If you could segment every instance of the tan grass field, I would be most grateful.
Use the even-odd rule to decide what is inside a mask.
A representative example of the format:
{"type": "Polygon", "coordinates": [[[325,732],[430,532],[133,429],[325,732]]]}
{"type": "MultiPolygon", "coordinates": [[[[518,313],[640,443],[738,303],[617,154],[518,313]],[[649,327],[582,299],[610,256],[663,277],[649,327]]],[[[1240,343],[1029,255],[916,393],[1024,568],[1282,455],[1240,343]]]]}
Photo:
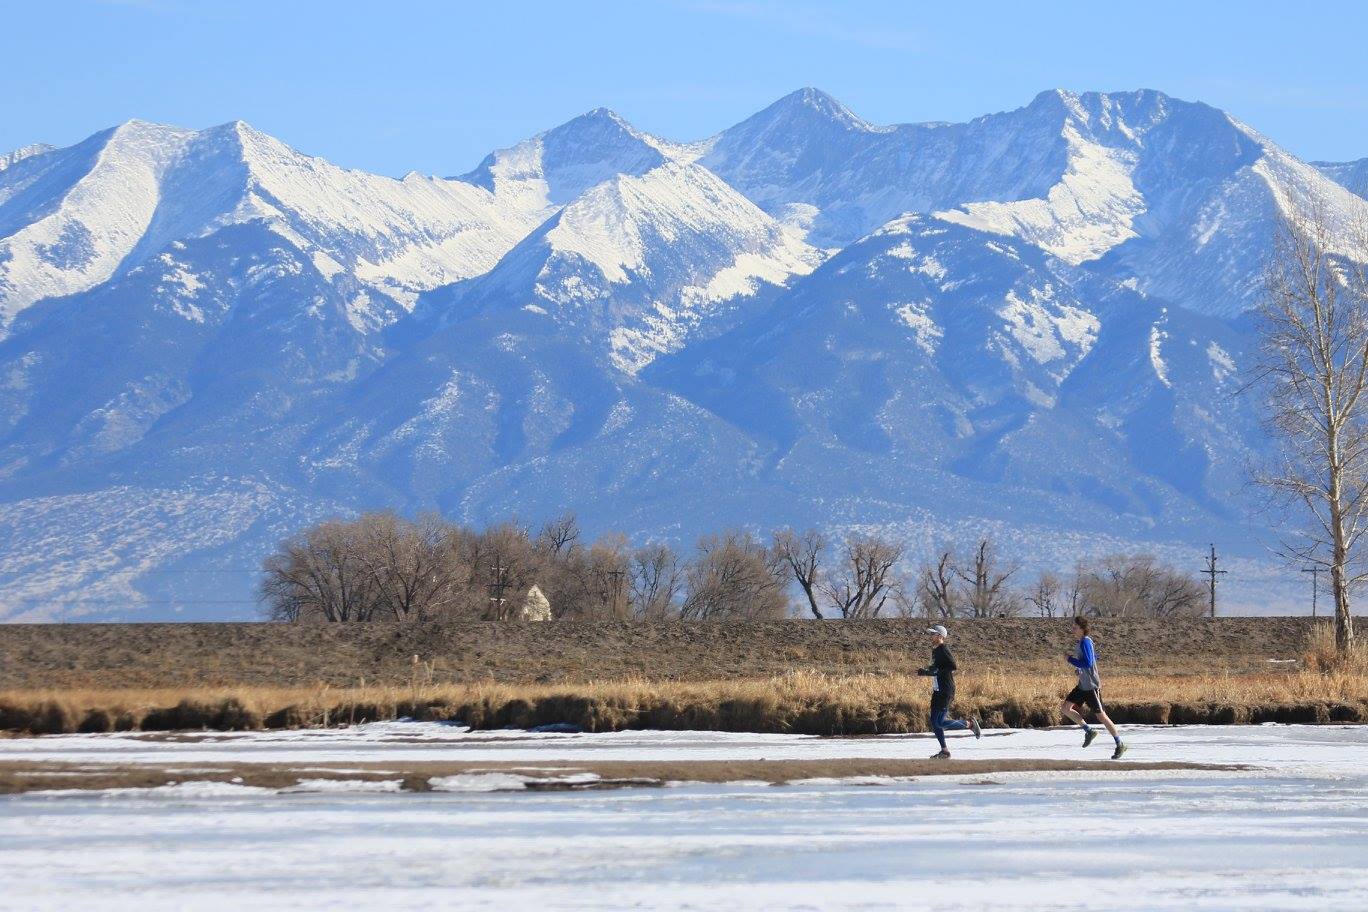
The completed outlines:
{"type": "MultiPolygon", "coordinates": [[[[629,728],[697,729],[851,735],[926,731],[927,679],[903,675],[833,676],[800,672],[762,679],[700,682],[607,681],[568,685],[466,684],[359,685],[354,687],[264,687],[0,691],[0,725],[11,732],[36,734],[78,731],[283,728],[328,726],[406,717],[460,721],[478,728],[526,727],[563,721],[593,732],[629,728]]],[[[1106,679],[1103,692],[1116,721],[1138,723],[1297,721],[1310,722],[1355,722],[1368,720],[1368,675],[1355,671],[1298,671],[1278,673],[1169,676],[1119,676],[1106,679]]],[[[1061,724],[1057,706],[1072,680],[1060,674],[987,673],[962,677],[955,704],[959,713],[980,715],[988,726],[1033,727],[1061,724]]]]}
{"type": "MultiPolygon", "coordinates": [[[[687,681],[635,678],[555,684],[434,681],[431,666],[415,663],[408,683],[273,686],[261,685],[9,689],[0,691],[0,730],[14,734],[322,727],[401,718],[459,721],[477,728],[527,727],[564,722],[591,732],[637,728],[781,732],[829,735],[908,733],[926,731],[928,680],[903,673],[836,674],[808,671],[738,679],[687,681]]],[[[1270,671],[1106,675],[1103,690],[1112,717],[1120,723],[1368,722],[1368,648],[1360,647],[1349,663],[1335,663],[1329,627],[1317,627],[1308,638],[1301,658],[1270,671]]],[[[1005,671],[992,668],[960,675],[956,710],[981,717],[988,727],[1037,727],[1061,724],[1058,704],[1074,679],[1056,664],[1034,658],[1005,671]]]]}

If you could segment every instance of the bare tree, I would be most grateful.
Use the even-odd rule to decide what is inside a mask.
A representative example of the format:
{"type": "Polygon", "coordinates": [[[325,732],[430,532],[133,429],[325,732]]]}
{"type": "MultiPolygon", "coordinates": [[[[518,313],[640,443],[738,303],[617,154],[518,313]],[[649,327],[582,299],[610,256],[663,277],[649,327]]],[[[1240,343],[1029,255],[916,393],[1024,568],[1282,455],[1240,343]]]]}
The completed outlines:
{"type": "Polygon", "coordinates": [[[364,514],[357,522],[358,558],[371,578],[375,609],[397,620],[412,618],[421,619],[451,607],[457,582],[452,563],[445,559],[447,527],[437,516],[425,516],[413,523],[390,512],[364,514]]]}
{"type": "Polygon", "coordinates": [[[264,560],[261,596],[271,617],[293,621],[322,620],[332,622],[364,622],[373,619],[376,602],[373,578],[361,555],[362,549],[356,523],[334,520],[322,523],[283,542],[277,551],[264,560]]]}
{"type": "Polygon", "coordinates": [[[1203,587],[1195,577],[1159,562],[1150,554],[1116,554],[1101,558],[1094,566],[1081,570],[1079,599],[1083,609],[1079,612],[1099,616],[1123,617],[1132,616],[1155,617],[1199,616],[1204,612],[1205,599],[1203,587]]]}
{"type": "Polygon", "coordinates": [[[919,573],[918,586],[918,597],[925,616],[929,618],[948,618],[954,616],[957,606],[957,595],[955,591],[956,573],[951,550],[945,548],[933,564],[924,565],[919,573]]]}
{"type": "Polygon", "coordinates": [[[782,618],[787,614],[786,567],[783,561],[748,532],[729,531],[719,535],[707,536],[699,541],[697,558],[691,563],[686,574],[687,592],[680,616],[691,619],[708,619],[721,617],[747,619],[782,618]]]}
{"type": "Polygon", "coordinates": [[[587,577],[592,583],[590,602],[582,607],[582,613],[598,617],[624,618],[630,615],[631,609],[628,590],[630,553],[625,537],[620,534],[613,534],[601,538],[592,545],[586,556],[587,577]]]}
{"type": "Polygon", "coordinates": [[[901,558],[904,550],[901,545],[873,535],[853,535],[846,541],[842,551],[842,560],[825,583],[824,589],[828,602],[843,618],[852,619],[878,617],[889,598],[899,589],[899,581],[894,573],[894,567],[901,558]]]}
{"type": "Polygon", "coordinates": [[[1019,601],[1016,594],[1007,586],[1008,580],[1020,569],[1018,564],[1001,561],[991,540],[983,537],[978,543],[969,561],[963,566],[956,569],[957,576],[969,587],[967,595],[968,607],[971,616],[980,618],[1016,614],[1019,610],[1019,601]]]}
{"type": "MultiPolygon", "coordinates": [[[[537,581],[540,561],[526,529],[511,522],[492,526],[477,534],[467,537],[465,541],[467,552],[463,563],[469,573],[464,583],[474,603],[484,602],[484,616],[491,620],[509,620],[520,609],[526,593],[537,581]]],[[[554,594],[551,598],[553,607],[559,608],[554,594]]]]}
{"type": "Polygon", "coordinates": [[[576,547],[581,534],[576,515],[572,512],[567,512],[561,516],[546,522],[538,533],[536,544],[541,549],[553,557],[566,555],[576,547]]]}
{"type": "Polygon", "coordinates": [[[677,609],[677,600],[683,586],[683,577],[677,556],[669,545],[661,543],[652,543],[636,550],[631,556],[629,568],[630,597],[634,615],[640,618],[660,619],[673,615],[677,609]]]}
{"type": "Polygon", "coordinates": [[[819,531],[812,529],[799,533],[789,528],[774,532],[772,549],[787,565],[791,576],[803,592],[812,615],[819,620],[824,618],[817,598],[822,575],[821,561],[826,545],[825,539],[819,531]]]}
{"type": "Polygon", "coordinates": [[[1267,393],[1267,423],[1280,446],[1278,462],[1256,478],[1259,482],[1304,510],[1309,523],[1305,538],[1283,541],[1286,558],[1328,570],[1335,609],[1336,649],[1344,657],[1354,642],[1349,593],[1366,578],[1361,546],[1368,506],[1368,319],[1368,229],[1361,223],[1347,231],[1352,256],[1344,256],[1343,229],[1329,224],[1324,207],[1315,201],[1283,218],[1265,277],[1265,291],[1260,307],[1262,343],[1257,375],[1267,393]]]}
{"type": "Polygon", "coordinates": [[[1040,617],[1053,618],[1061,607],[1060,596],[1062,586],[1058,576],[1052,572],[1046,571],[1040,574],[1034,587],[1025,597],[1025,601],[1034,607],[1040,617]]]}

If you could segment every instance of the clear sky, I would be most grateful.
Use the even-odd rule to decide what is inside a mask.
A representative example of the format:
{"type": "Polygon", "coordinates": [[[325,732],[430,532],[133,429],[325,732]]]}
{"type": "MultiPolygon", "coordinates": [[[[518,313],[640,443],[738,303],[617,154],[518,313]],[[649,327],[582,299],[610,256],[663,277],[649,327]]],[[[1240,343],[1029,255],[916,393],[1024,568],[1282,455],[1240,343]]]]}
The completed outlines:
{"type": "Polygon", "coordinates": [[[669,0],[629,2],[372,2],[292,0],[9,0],[0,9],[0,152],[38,140],[64,145],[131,117],[198,127],[240,118],[302,150],[350,166],[391,174],[466,172],[485,154],[602,104],[645,129],[679,140],[706,137],[805,84],[825,89],[872,122],[958,120],[1021,106],[1042,89],[1115,90],[1149,87],[1224,108],[1304,158],[1341,160],[1368,156],[1368,3],[1155,2],[787,3],[669,0]]]}

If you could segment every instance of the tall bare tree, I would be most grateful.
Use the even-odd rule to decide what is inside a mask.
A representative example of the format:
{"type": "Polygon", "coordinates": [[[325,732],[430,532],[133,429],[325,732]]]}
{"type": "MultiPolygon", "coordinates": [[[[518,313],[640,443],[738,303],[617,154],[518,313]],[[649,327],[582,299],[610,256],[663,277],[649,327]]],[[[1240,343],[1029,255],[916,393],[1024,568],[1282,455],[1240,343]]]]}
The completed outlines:
{"type": "Polygon", "coordinates": [[[1080,564],[1077,593],[1083,613],[1107,617],[1143,616],[1148,617],[1199,616],[1204,613],[1206,601],[1203,586],[1194,576],[1159,562],[1154,556],[1146,554],[1116,554],[1106,556],[1089,565],[1080,564]]]}
{"type": "Polygon", "coordinates": [[[874,535],[852,535],[842,547],[842,560],[825,582],[824,589],[828,602],[846,619],[870,618],[879,616],[884,606],[900,586],[894,570],[904,551],[902,545],[874,535]]]}
{"type": "Polygon", "coordinates": [[[972,617],[987,617],[1016,614],[1020,608],[1017,596],[1007,585],[1009,580],[1020,569],[1018,564],[1001,560],[991,539],[982,538],[965,564],[957,569],[957,574],[968,587],[968,608],[972,617]]]}
{"type": "Polygon", "coordinates": [[[719,535],[706,536],[699,541],[697,556],[686,571],[687,593],[680,615],[688,619],[737,618],[743,619],[782,618],[787,614],[786,567],[780,558],[748,532],[729,531],[719,535]]]}
{"type": "Polygon", "coordinates": [[[341,520],[331,520],[319,524],[287,540],[264,561],[261,596],[272,619],[295,621],[363,622],[372,620],[376,604],[374,580],[362,557],[362,548],[357,524],[341,520]]]}
{"type": "Polygon", "coordinates": [[[775,532],[773,538],[773,550],[788,566],[791,576],[803,592],[811,612],[816,619],[825,618],[819,606],[818,595],[822,572],[821,562],[826,546],[825,537],[813,528],[800,533],[789,528],[775,532]]]}
{"type": "Polygon", "coordinates": [[[920,571],[918,583],[918,597],[926,618],[949,618],[954,616],[957,606],[957,594],[955,590],[956,573],[954,563],[953,552],[946,547],[934,563],[924,565],[920,571]]]}
{"type": "Polygon", "coordinates": [[[576,516],[573,512],[568,512],[544,523],[537,536],[536,546],[552,556],[562,556],[574,550],[582,534],[576,516]]]}
{"type": "Polygon", "coordinates": [[[677,600],[683,586],[683,577],[677,556],[669,545],[662,543],[652,543],[635,550],[632,554],[629,565],[630,593],[633,612],[638,618],[659,619],[669,617],[677,612],[677,600]]]}
{"type": "Polygon", "coordinates": [[[1267,396],[1267,423],[1281,447],[1276,463],[1256,477],[1259,482],[1302,508],[1308,521],[1305,537],[1283,540],[1283,553],[1291,560],[1324,568],[1329,573],[1335,612],[1336,645],[1341,657],[1349,652],[1354,634],[1349,594],[1366,577],[1361,546],[1368,514],[1368,302],[1368,232],[1363,225],[1330,225],[1324,205],[1314,200],[1285,216],[1277,233],[1260,306],[1262,338],[1258,377],[1267,396]]]}
{"type": "Polygon", "coordinates": [[[1059,578],[1054,572],[1045,571],[1040,574],[1035,585],[1025,597],[1025,601],[1034,607],[1040,617],[1053,618],[1061,608],[1060,595],[1062,586],[1059,578]]]}
{"type": "Polygon", "coordinates": [[[394,620],[421,619],[446,610],[453,602],[457,583],[452,562],[447,559],[446,526],[439,517],[427,515],[410,522],[389,511],[363,515],[357,522],[358,558],[371,578],[375,609],[394,620]]]}

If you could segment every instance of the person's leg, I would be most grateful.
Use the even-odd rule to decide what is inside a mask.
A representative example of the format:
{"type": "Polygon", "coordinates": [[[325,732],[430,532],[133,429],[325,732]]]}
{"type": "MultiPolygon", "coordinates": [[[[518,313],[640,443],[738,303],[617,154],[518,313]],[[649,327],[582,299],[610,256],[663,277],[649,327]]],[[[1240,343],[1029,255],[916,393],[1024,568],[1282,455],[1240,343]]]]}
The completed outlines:
{"type": "Polygon", "coordinates": [[[934,697],[931,705],[930,722],[932,729],[939,743],[941,751],[949,753],[944,733],[946,716],[948,708],[946,703],[934,697]]]}
{"type": "Polygon", "coordinates": [[[1122,745],[1117,728],[1106,712],[1101,698],[1100,691],[1094,693],[1090,705],[1094,716],[1106,729],[1114,739],[1118,748],[1122,745]]]}
{"type": "Polygon", "coordinates": [[[1078,706],[1068,700],[1064,700],[1061,705],[1061,713],[1066,717],[1070,719],[1076,724],[1087,730],[1089,726],[1078,711],[1078,706]]]}

